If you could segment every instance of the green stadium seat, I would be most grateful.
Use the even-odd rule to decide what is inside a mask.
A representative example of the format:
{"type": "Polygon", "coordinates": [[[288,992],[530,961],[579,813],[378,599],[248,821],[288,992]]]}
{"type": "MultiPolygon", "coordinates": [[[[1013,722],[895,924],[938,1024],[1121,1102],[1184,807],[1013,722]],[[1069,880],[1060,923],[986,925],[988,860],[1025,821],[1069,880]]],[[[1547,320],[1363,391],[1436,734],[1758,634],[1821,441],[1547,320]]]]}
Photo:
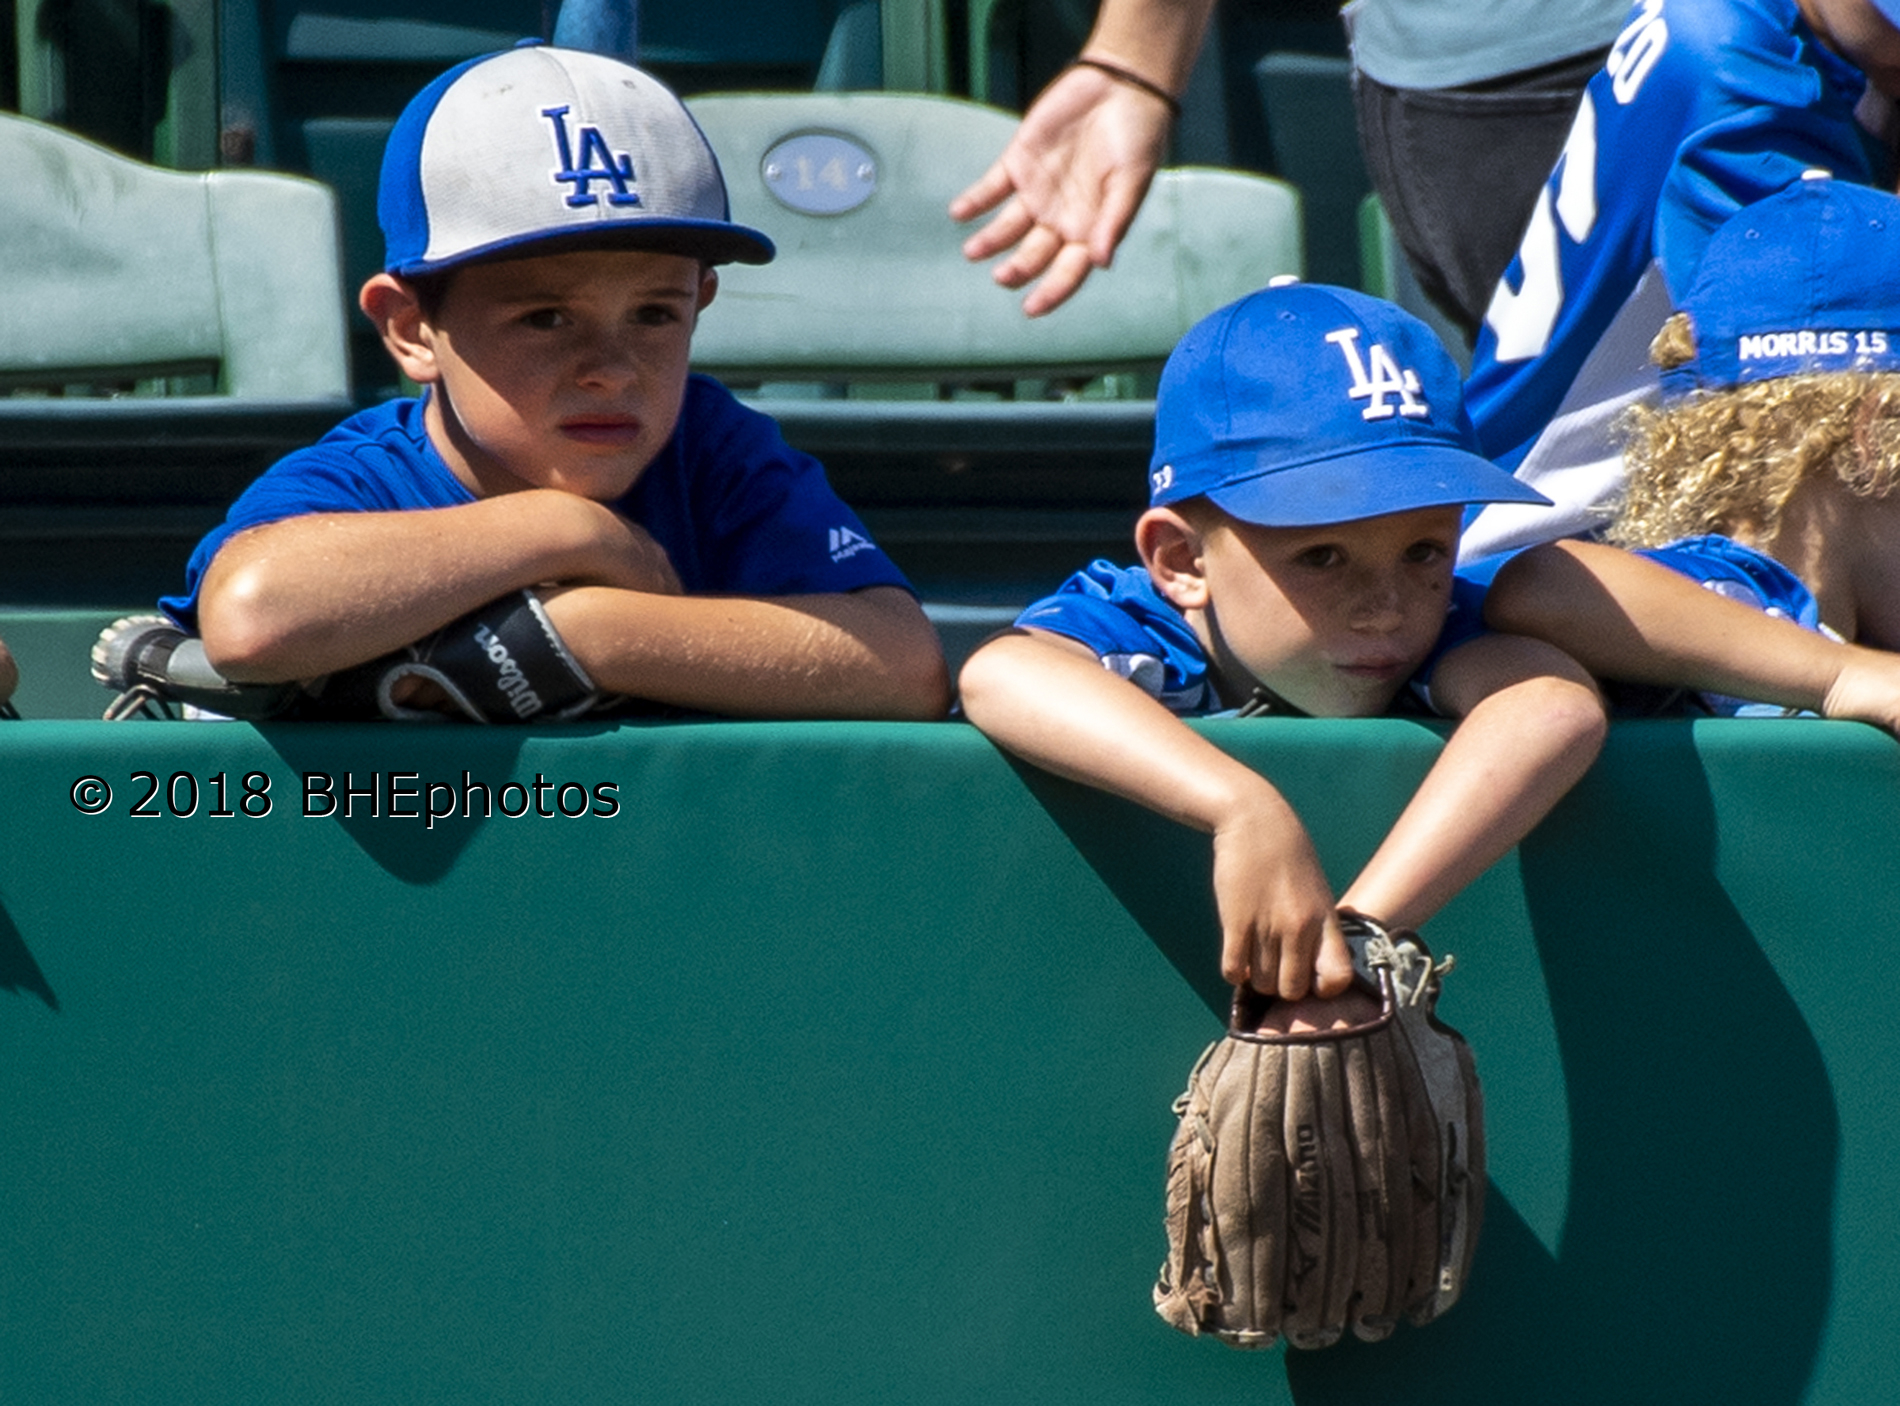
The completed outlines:
{"type": "Polygon", "coordinates": [[[91,575],[113,576],[123,547],[133,557],[151,550],[149,535],[193,541],[244,483],[276,455],[319,434],[349,409],[333,196],[316,182],[251,172],[182,173],[146,166],[46,124],[0,113],[0,255],[12,272],[0,290],[0,599],[70,600],[91,575]]]}
{"type": "MultiPolygon", "coordinates": [[[[243,401],[335,401],[345,390],[333,198],[311,181],[247,172],[180,173],[145,166],[46,124],[0,113],[0,234],[13,275],[0,285],[0,386],[58,391],[75,383],[206,377],[217,395],[243,401]]],[[[32,417],[37,403],[15,401],[5,411],[32,417]]]]}
{"type": "Polygon", "coordinates": [[[945,206],[1007,143],[1016,118],[996,108],[918,94],[708,95],[688,102],[722,158],[736,218],[765,230],[779,244],[780,258],[768,267],[730,267],[695,336],[695,363],[754,397],[780,421],[789,441],[822,459],[835,485],[917,583],[954,665],[983,637],[1092,556],[1126,554],[1133,518],[1144,505],[1156,371],[1180,335],[1205,313],[1301,265],[1297,194],[1282,182],[1213,169],[1161,172],[1109,275],[1095,277],[1056,315],[1031,321],[983,267],[965,261],[945,206]]]}
{"type": "Polygon", "coordinates": [[[1056,316],[1030,321],[983,267],[964,261],[944,207],[1007,143],[1015,118],[1000,110],[945,98],[881,95],[710,95],[689,102],[726,168],[735,218],[764,229],[781,247],[777,263],[725,270],[720,299],[703,317],[694,347],[698,366],[771,396],[778,383],[832,384],[832,392],[771,401],[791,439],[823,457],[855,501],[984,498],[989,490],[1015,502],[1062,500],[1049,475],[1074,474],[1080,501],[1100,502],[1106,476],[1117,503],[1140,498],[1141,474],[1125,467],[1146,460],[1153,404],[1144,396],[1107,398],[1105,392],[1147,384],[1179,336],[1205,313],[1301,265],[1297,195],[1283,183],[1222,170],[1163,171],[1119,252],[1113,277],[1094,279],[1056,316]]]}

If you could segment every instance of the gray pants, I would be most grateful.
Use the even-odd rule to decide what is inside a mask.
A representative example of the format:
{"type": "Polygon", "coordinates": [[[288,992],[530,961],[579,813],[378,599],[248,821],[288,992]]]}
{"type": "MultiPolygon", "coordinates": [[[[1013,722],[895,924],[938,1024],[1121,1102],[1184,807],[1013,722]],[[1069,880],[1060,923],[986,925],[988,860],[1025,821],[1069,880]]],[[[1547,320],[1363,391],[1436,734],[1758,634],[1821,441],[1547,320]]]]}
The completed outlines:
{"type": "Polygon", "coordinates": [[[1474,341],[1495,286],[1514,255],[1539,192],[1562,149],[1585,86],[1604,61],[1608,49],[1601,49],[1459,89],[1396,90],[1355,71],[1354,92],[1360,138],[1370,177],[1423,292],[1474,341]]]}

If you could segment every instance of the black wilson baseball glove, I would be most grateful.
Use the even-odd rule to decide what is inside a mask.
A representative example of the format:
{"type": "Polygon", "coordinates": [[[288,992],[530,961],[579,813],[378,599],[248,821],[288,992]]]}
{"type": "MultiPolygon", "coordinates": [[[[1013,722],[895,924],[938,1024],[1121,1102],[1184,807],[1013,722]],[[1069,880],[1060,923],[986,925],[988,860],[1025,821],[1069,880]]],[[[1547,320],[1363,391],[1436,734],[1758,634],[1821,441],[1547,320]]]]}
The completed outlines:
{"type": "Polygon", "coordinates": [[[162,616],[133,616],[118,621],[104,630],[92,649],[92,673],[117,695],[104,716],[112,721],[143,714],[168,715],[180,707],[249,720],[372,720],[442,721],[449,710],[406,706],[394,696],[404,682],[417,679],[433,687],[454,713],[481,724],[573,719],[595,707],[602,697],[554,629],[536,592],[520,589],[481,606],[417,642],[370,661],[302,684],[248,685],[229,682],[208,661],[201,641],[162,616]]]}

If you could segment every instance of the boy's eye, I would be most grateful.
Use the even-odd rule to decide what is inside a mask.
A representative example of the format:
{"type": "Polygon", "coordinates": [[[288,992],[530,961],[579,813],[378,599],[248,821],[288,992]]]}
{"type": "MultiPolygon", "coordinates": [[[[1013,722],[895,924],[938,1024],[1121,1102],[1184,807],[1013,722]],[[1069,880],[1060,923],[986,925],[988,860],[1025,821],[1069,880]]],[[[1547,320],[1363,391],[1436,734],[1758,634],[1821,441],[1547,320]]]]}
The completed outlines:
{"type": "Polygon", "coordinates": [[[1405,559],[1408,564],[1433,564],[1446,559],[1451,555],[1449,545],[1443,542],[1432,539],[1426,539],[1414,543],[1406,550],[1405,559]]]}
{"type": "Polygon", "coordinates": [[[641,325],[652,326],[660,326],[669,325],[680,320],[680,312],[670,304],[650,304],[641,306],[636,313],[636,319],[641,325]]]}
{"type": "Polygon", "coordinates": [[[552,330],[566,325],[566,319],[558,308],[538,308],[525,313],[520,319],[524,325],[540,330],[552,330]]]}
{"type": "Polygon", "coordinates": [[[1298,565],[1316,569],[1323,569],[1337,566],[1344,562],[1344,554],[1336,545],[1322,544],[1309,547],[1298,553],[1295,560],[1298,565]]]}

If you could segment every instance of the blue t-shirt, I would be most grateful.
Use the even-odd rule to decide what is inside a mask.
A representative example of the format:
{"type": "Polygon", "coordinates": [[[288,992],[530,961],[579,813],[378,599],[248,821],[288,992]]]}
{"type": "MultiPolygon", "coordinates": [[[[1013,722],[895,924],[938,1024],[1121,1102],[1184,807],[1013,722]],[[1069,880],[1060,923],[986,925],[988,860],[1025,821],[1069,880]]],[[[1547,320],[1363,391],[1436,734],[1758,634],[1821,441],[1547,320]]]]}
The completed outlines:
{"type": "MultiPolygon", "coordinates": [[[[686,593],[773,596],[846,592],[877,585],[910,585],[829,486],[819,462],[785,444],[773,419],[743,406],[718,382],[698,375],[689,377],[679,421],[671,438],[627,493],[607,506],[647,530],[665,551],[686,593]]],[[[186,593],[164,598],[159,604],[187,629],[195,629],[198,592],[212,557],[231,535],[248,528],[305,514],[443,508],[476,501],[427,439],[421,399],[398,399],[353,415],[316,443],[279,460],[239,496],[222,524],[203,539],[188,562],[186,593]]]]}
{"type": "MultiPolygon", "coordinates": [[[[1143,567],[1121,568],[1099,559],[1066,580],[1055,593],[1031,604],[1016,618],[1016,626],[1048,631],[1075,640],[1091,649],[1110,671],[1129,680],[1179,716],[1206,716],[1227,710],[1211,680],[1206,652],[1181,612],[1157,590],[1143,567]]],[[[1418,700],[1430,707],[1429,682],[1434,668],[1448,651],[1484,632],[1481,614],[1484,589],[1454,577],[1446,624],[1432,653],[1410,681],[1418,700]]]]}
{"type": "MultiPolygon", "coordinates": [[[[1588,359],[1654,263],[1668,291],[1686,289],[1711,232],[1735,211],[1784,187],[1812,166],[1867,184],[1877,178],[1853,110],[1867,88],[1864,74],[1823,46],[1790,0],[1640,0],[1630,14],[1605,66],[1591,81],[1569,139],[1536,206],[1520,249],[1497,289],[1480,334],[1467,387],[1468,406],[1486,456],[1513,470],[1556,415],[1588,359]]],[[[1661,318],[1625,339],[1639,359],[1661,318]]]]}

